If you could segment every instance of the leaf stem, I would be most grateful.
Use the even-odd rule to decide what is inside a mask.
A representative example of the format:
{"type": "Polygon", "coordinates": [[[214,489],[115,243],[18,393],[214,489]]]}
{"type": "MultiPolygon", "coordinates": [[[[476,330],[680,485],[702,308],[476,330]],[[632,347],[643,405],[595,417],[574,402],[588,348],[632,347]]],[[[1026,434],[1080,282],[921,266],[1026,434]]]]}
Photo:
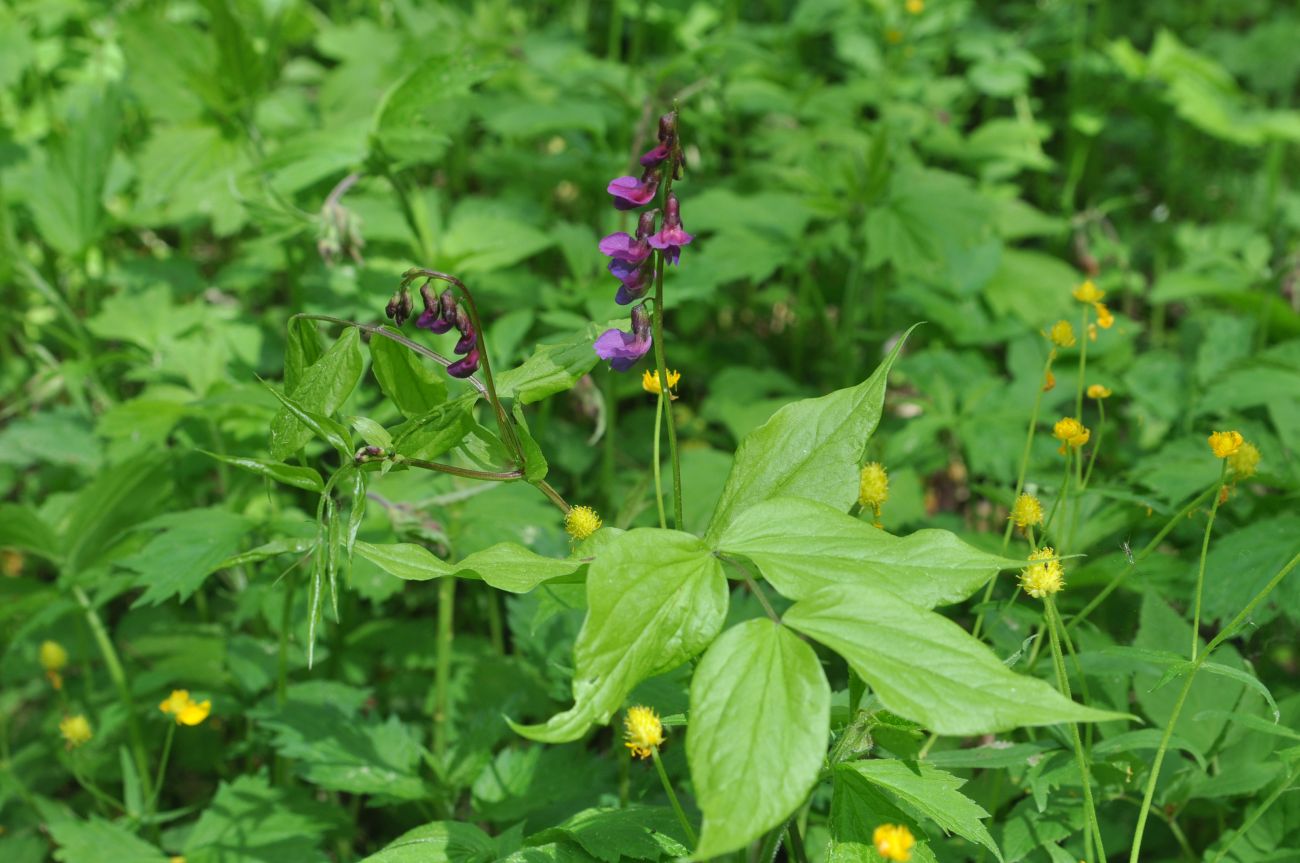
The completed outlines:
{"type": "Polygon", "coordinates": [[[1222,460],[1220,477],[1216,486],[1213,502],[1204,532],[1199,561],[1194,601],[1194,615],[1192,629],[1191,660],[1196,661],[1199,645],[1199,638],[1204,578],[1208,549],[1214,521],[1223,496],[1222,492],[1226,479],[1228,467],[1227,458],[1222,460]]]}
{"type": "Polygon", "coordinates": [[[687,837],[689,845],[693,848],[697,845],[697,837],[680,803],[665,769],[659,754],[658,747],[652,747],[651,753],[658,775],[672,807],[687,837]]]}
{"type": "Polygon", "coordinates": [[[660,453],[662,416],[665,407],[662,389],[657,399],[654,429],[653,450],[653,473],[659,522],[660,529],[666,529],[666,517],[663,500],[663,493],[661,475],[661,457],[660,453]]]}
{"type": "Polygon", "coordinates": [[[155,781],[145,809],[147,815],[152,815],[161,792],[161,787],[164,780],[176,729],[176,722],[168,722],[168,730],[164,742],[163,748],[158,767],[155,781]]]}
{"type": "Polygon", "coordinates": [[[434,751],[440,762],[440,769],[444,769],[448,743],[447,734],[449,715],[449,702],[454,616],[455,579],[444,578],[439,580],[438,609],[438,620],[435,675],[435,706],[433,720],[433,733],[434,751]]]}

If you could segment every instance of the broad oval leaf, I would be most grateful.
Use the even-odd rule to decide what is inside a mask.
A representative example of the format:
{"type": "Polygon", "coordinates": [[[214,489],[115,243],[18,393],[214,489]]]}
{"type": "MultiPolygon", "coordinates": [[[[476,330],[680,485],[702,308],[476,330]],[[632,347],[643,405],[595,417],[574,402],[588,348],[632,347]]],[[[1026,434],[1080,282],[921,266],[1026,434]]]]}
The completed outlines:
{"type": "Polygon", "coordinates": [[[1017,727],[1065,722],[1117,720],[1126,716],[1080,705],[1066,698],[1044,681],[1011,672],[992,651],[952,621],[883,590],[862,586],[824,588],[790,607],[783,621],[841,654],[861,677],[870,684],[886,708],[943,735],[964,735],[997,732],[1017,727]]]}
{"type": "MultiPolygon", "coordinates": [[[[447,394],[446,385],[441,376],[422,363],[415,353],[403,345],[380,334],[374,334],[370,340],[371,370],[383,392],[406,418],[410,419],[427,413],[446,401],[447,394]]],[[[397,332],[385,326],[384,331],[397,332]]]]}
{"type": "Polygon", "coordinates": [[[514,543],[501,543],[467,557],[455,564],[442,560],[423,547],[412,543],[374,544],[359,541],[354,544],[356,552],[389,573],[404,580],[423,581],[451,575],[466,578],[476,575],[492,587],[512,593],[526,593],[542,583],[571,575],[583,565],[580,560],[548,558],[514,543]]]}
{"type": "Polygon", "coordinates": [[[446,821],[429,823],[406,832],[380,851],[364,859],[361,863],[487,863],[497,857],[495,841],[477,827],[467,823],[446,821]]]}
{"type": "Polygon", "coordinates": [[[704,816],[696,859],[707,859],[742,847],[780,823],[803,802],[816,781],[825,756],[830,714],[830,688],[814,650],[785,627],[764,618],[745,622],[728,630],[711,645],[695,672],[690,691],[690,717],[686,745],[696,797],[704,816]]]}
{"type": "Polygon", "coordinates": [[[865,584],[887,590],[923,608],[959,602],[972,594],[999,570],[1023,566],[1023,562],[982,552],[945,530],[924,530],[899,538],[824,504],[804,499],[781,497],[760,503],[742,513],[723,533],[717,545],[722,552],[740,554],[750,558],[779,592],[792,599],[801,599],[830,584],[865,584]]]}
{"type": "Polygon", "coordinates": [[[704,649],[721,629],[727,610],[727,583],[719,561],[697,537],[676,531],[644,528],[621,534],[602,548],[589,570],[587,582],[588,613],[575,645],[574,707],[541,724],[526,726],[511,723],[518,733],[535,740],[554,743],[569,742],[582,736],[593,723],[606,723],[635,685],[646,678],[672,669],[704,649]]]}
{"type": "Polygon", "coordinates": [[[887,377],[914,324],[868,379],[853,387],[835,391],[823,397],[799,401],[781,408],[763,425],[745,437],[738,448],[733,466],[712,518],[706,537],[712,543],[747,508],[775,496],[805,497],[845,511],[858,496],[857,472],[868,439],[878,424],[883,406],[887,377]]]}

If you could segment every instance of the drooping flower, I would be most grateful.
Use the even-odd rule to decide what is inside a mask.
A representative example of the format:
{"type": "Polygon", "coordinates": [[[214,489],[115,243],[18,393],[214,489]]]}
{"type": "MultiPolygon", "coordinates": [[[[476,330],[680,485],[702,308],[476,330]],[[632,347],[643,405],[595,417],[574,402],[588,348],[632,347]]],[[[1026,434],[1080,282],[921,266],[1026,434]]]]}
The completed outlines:
{"type": "Polygon", "coordinates": [[[598,247],[602,254],[624,263],[635,265],[643,261],[649,256],[651,249],[648,243],[644,240],[639,240],[622,231],[605,236],[599,243],[598,247]]]}
{"type": "MultiPolygon", "coordinates": [[[[642,385],[644,390],[649,393],[658,395],[662,392],[659,378],[656,370],[647,370],[643,372],[642,385]]],[[[671,370],[665,370],[665,375],[667,379],[670,395],[672,390],[676,388],[681,376],[680,372],[671,370]]]]}
{"type": "Polygon", "coordinates": [[[617,371],[626,371],[650,350],[653,342],[649,316],[643,305],[633,308],[631,315],[632,332],[626,332],[616,329],[607,330],[597,338],[593,346],[598,356],[610,362],[611,368],[617,371]]]}
{"type": "Polygon", "coordinates": [[[629,749],[634,757],[643,759],[651,757],[654,751],[664,743],[665,739],[660,719],[652,708],[643,706],[635,706],[628,709],[625,719],[626,739],[625,746],[629,749]]]}
{"type": "Polygon", "coordinates": [[[1115,320],[1113,315],[1107,307],[1102,303],[1098,302],[1093,305],[1097,315],[1097,325],[1104,329],[1110,329],[1113,325],[1115,320]]]}
{"type": "Polygon", "coordinates": [[[1261,456],[1257,447],[1250,442],[1243,442],[1239,449],[1227,458],[1229,469],[1235,477],[1244,479],[1255,475],[1261,456]]]}
{"type": "Polygon", "coordinates": [[[1083,426],[1076,418],[1066,417],[1054,423],[1053,436],[1062,441],[1062,445],[1059,452],[1064,454],[1068,448],[1077,449],[1087,443],[1090,437],[1090,430],[1083,426]]]}
{"type": "Polygon", "coordinates": [[[1044,514],[1041,502],[1034,495],[1023,493],[1018,496],[1013,505],[1009,518],[1015,525],[1023,530],[1031,526],[1043,523],[1044,514]]]}
{"type": "Polygon", "coordinates": [[[1061,319],[1052,326],[1048,333],[1049,338],[1055,345],[1066,348],[1073,347],[1076,343],[1076,339],[1072,325],[1068,321],[1061,319]]]}
{"type": "Polygon", "coordinates": [[[1110,389],[1100,384],[1092,384],[1087,387],[1086,394],[1089,398],[1096,400],[1101,400],[1109,397],[1113,394],[1110,389]]]}
{"type": "Polygon", "coordinates": [[[1038,599],[1057,593],[1064,587],[1063,570],[1059,560],[1053,559],[1057,556],[1053,548],[1045,546],[1030,554],[1029,559],[1032,563],[1020,573],[1020,584],[1029,596],[1038,599]]]}
{"type": "Polygon", "coordinates": [[[86,717],[81,714],[64,717],[59,724],[59,730],[64,739],[69,750],[76,748],[88,742],[93,736],[91,727],[86,717]]]}
{"type": "Polygon", "coordinates": [[[1073,297],[1078,301],[1083,303],[1092,304],[1099,303],[1106,293],[1098,288],[1091,279],[1087,279],[1075,288],[1072,292],[1073,297]]]}
{"type": "Polygon", "coordinates": [[[464,357],[451,363],[447,368],[448,374],[454,377],[463,379],[469,377],[477,370],[480,360],[480,354],[478,348],[474,346],[464,357]]]}
{"type": "Polygon", "coordinates": [[[188,690],[175,690],[159,704],[159,710],[165,713],[174,716],[178,725],[196,726],[201,723],[211,714],[211,701],[206,699],[202,702],[197,702],[192,699],[188,690]]]}
{"type": "Polygon", "coordinates": [[[656,249],[664,251],[666,259],[675,265],[678,263],[681,247],[692,242],[694,236],[684,231],[681,223],[679,202],[674,194],[669,193],[665,206],[664,221],[661,230],[647,238],[649,245],[656,249]]]}
{"type": "Polygon", "coordinates": [[[564,523],[566,532],[576,540],[581,541],[591,537],[602,525],[602,520],[595,510],[587,506],[577,506],[572,508],[565,514],[564,523]]]}
{"type": "Polygon", "coordinates": [[[38,652],[38,659],[52,686],[56,690],[60,690],[62,686],[61,670],[67,665],[68,655],[66,650],[60,643],[50,640],[45,640],[40,646],[38,652]]]}
{"type": "Polygon", "coordinates": [[[1208,438],[1208,443],[1215,456],[1222,459],[1227,458],[1238,452],[1244,443],[1244,437],[1237,431],[1213,432],[1208,438]]]}
{"type": "Polygon", "coordinates": [[[653,283],[653,268],[648,261],[634,267],[623,262],[615,260],[608,265],[608,270],[620,280],[620,286],[615,297],[616,304],[627,305],[640,299],[646,294],[653,283]]]}
{"type": "Polygon", "coordinates": [[[415,325],[419,328],[425,329],[436,334],[445,334],[454,326],[458,306],[455,293],[449,287],[439,295],[435,295],[430,285],[426,284],[421,287],[420,291],[424,304],[424,309],[418,317],[415,325]]]}
{"type": "Polygon", "coordinates": [[[649,167],[641,179],[631,176],[624,176],[613,179],[607,186],[607,192],[613,196],[614,207],[621,210],[631,210],[644,206],[652,201],[657,193],[659,181],[657,174],[649,167]]]}
{"type": "Polygon", "coordinates": [[[915,845],[915,840],[909,829],[904,825],[883,824],[874,829],[873,836],[873,843],[878,853],[886,859],[898,863],[907,863],[911,858],[911,852],[915,845]]]}

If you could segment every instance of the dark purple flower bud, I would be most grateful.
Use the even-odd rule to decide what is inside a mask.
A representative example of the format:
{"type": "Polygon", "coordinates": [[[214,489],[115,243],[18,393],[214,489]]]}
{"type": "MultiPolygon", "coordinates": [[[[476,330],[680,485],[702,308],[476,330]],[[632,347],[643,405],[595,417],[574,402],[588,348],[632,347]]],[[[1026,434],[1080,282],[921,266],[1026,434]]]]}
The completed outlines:
{"type": "Polygon", "coordinates": [[[659,211],[657,208],[642,213],[638,220],[638,225],[636,231],[636,239],[641,240],[646,238],[650,235],[655,232],[656,222],[659,211]]]}
{"type": "Polygon", "coordinates": [[[620,280],[621,284],[616,296],[616,303],[626,305],[644,296],[652,283],[653,269],[647,262],[635,268],[620,261],[612,261],[609,266],[610,272],[620,280]]]}
{"type": "Polygon", "coordinates": [[[651,249],[645,239],[635,239],[625,232],[616,232],[605,237],[601,240],[598,247],[602,254],[632,265],[638,264],[647,258],[651,253],[651,249]]]}
{"type": "Polygon", "coordinates": [[[669,142],[675,137],[677,129],[677,113],[674,111],[661,115],[658,126],[658,137],[660,142],[669,142]]]}
{"type": "Polygon", "coordinates": [[[644,176],[640,179],[630,176],[623,176],[613,180],[607,185],[607,190],[613,197],[615,207],[621,210],[629,210],[644,206],[652,201],[657,193],[658,181],[658,176],[644,176]]]}
{"type": "Polygon", "coordinates": [[[455,354],[464,354],[476,348],[477,336],[471,318],[463,309],[458,307],[455,322],[456,329],[462,334],[454,349],[455,354]]]}
{"type": "Polygon", "coordinates": [[[466,356],[450,364],[447,368],[448,373],[453,377],[462,378],[467,378],[477,370],[479,363],[479,352],[476,345],[466,356]]]}
{"type": "Polygon", "coordinates": [[[665,215],[662,229],[657,233],[647,238],[648,244],[654,248],[664,251],[665,257],[675,265],[679,262],[680,248],[693,242],[693,236],[686,232],[681,225],[679,206],[676,196],[670,193],[665,206],[665,215]]]}
{"type": "Polygon", "coordinates": [[[652,337],[648,315],[643,306],[636,306],[632,312],[632,332],[628,333],[617,329],[609,329],[597,338],[594,344],[595,351],[601,358],[610,362],[611,368],[617,371],[626,371],[637,361],[648,352],[652,345],[652,337]]]}
{"type": "Polygon", "coordinates": [[[413,304],[409,292],[405,290],[400,290],[395,293],[386,306],[385,310],[387,317],[395,321],[397,326],[401,327],[411,314],[413,310],[413,304]]]}
{"type": "Polygon", "coordinates": [[[436,334],[442,334],[448,332],[451,328],[455,317],[444,314],[443,304],[440,297],[434,294],[430,285],[426,283],[419,288],[425,308],[416,320],[416,327],[431,331],[436,334]]]}
{"type": "Polygon", "coordinates": [[[655,167],[667,159],[671,152],[671,147],[667,142],[659,144],[644,154],[640,158],[640,163],[646,167],[655,167]]]}

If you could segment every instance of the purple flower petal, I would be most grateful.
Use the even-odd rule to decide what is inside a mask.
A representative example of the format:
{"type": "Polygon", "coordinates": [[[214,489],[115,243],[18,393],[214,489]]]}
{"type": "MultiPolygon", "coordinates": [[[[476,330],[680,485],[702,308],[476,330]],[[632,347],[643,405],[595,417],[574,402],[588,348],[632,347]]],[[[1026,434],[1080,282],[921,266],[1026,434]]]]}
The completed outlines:
{"type": "Polygon", "coordinates": [[[622,210],[629,210],[644,206],[653,200],[657,191],[658,182],[657,178],[652,178],[648,181],[644,182],[632,176],[623,176],[613,180],[607,185],[607,190],[614,198],[615,207],[622,210]]]}
{"type": "Polygon", "coordinates": [[[625,232],[617,232],[603,238],[600,242],[598,247],[602,254],[630,264],[638,264],[650,255],[650,248],[645,240],[637,240],[625,232]]]}
{"type": "Polygon", "coordinates": [[[652,343],[651,334],[638,335],[611,328],[597,338],[594,344],[595,351],[601,358],[610,362],[611,368],[617,371],[626,371],[650,350],[652,343]]]}
{"type": "Polygon", "coordinates": [[[660,143],[640,157],[640,163],[644,166],[649,167],[653,167],[664,161],[670,155],[670,149],[667,143],[660,143]]]}
{"type": "Polygon", "coordinates": [[[436,334],[442,334],[448,332],[452,327],[452,323],[440,316],[434,314],[430,309],[426,309],[417,318],[415,323],[416,327],[428,330],[436,334]]]}
{"type": "Polygon", "coordinates": [[[479,353],[476,346],[465,357],[450,364],[447,368],[449,375],[459,378],[467,378],[477,370],[479,363],[479,353]]]}

